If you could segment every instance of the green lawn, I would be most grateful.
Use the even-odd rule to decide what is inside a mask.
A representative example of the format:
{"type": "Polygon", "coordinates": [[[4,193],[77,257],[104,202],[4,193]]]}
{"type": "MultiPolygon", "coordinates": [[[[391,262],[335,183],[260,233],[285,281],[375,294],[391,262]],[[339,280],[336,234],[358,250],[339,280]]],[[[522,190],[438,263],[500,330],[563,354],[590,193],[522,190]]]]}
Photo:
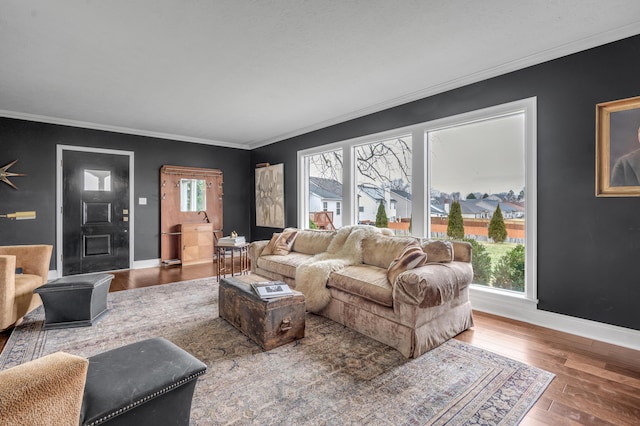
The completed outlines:
{"type": "Polygon", "coordinates": [[[479,241],[479,243],[483,245],[486,249],[492,261],[492,265],[495,265],[502,256],[512,249],[518,244],[514,243],[498,243],[479,241]]]}

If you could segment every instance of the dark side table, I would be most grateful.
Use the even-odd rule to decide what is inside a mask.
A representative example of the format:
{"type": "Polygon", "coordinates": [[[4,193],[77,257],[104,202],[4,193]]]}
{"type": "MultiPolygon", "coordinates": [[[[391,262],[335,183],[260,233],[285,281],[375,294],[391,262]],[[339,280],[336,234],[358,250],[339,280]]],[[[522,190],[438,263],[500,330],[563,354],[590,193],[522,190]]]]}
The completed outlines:
{"type": "Polygon", "coordinates": [[[114,275],[108,274],[93,274],[66,277],[50,281],[42,286],[35,289],[34,292],[40,295],[44,306],[45,318],[43,329],[62,328],[90,326],[107,311],[107,295],[114,275]]]}

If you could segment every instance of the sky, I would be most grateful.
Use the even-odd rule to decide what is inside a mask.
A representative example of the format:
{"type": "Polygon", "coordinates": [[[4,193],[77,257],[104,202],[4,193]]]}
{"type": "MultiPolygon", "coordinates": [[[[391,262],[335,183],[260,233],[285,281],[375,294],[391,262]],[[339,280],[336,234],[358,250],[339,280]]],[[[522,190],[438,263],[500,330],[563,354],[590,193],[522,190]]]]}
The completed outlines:
{"type": "MultiPolygon", "coordinates": [[[[524,188],[525,179],[524,150],[524,113],[520,113],[466,124],[429,132],[431,156],[430,182],[433,189],[448,193],[459,192],[464,199],[469,193],[494,194],[513,190],[516,195],[524,188]]],[[[311,176],[323,176],[313,164],[311,170],[311,176]]],[[[401,178],[400,173],[391,171],[390,178],[401,178]]],[[[391,146],[397,145],[395,138],[384,142],[391,146]]],[[[361,183],[369,181],[359,175],[356,182],[361,183]]],[[[409,141],[411,137],[402,138],[409,141]]]]}
{"type": "Polygon", "coordinates": [[[463,198],[472,192],[493,194],[513,190],[516,195],[524,188],[525,177],[524,154],[524,113],[440,130],[429,133],[431,144],[431,187],[447,193],[460,192],[463,198]]]}

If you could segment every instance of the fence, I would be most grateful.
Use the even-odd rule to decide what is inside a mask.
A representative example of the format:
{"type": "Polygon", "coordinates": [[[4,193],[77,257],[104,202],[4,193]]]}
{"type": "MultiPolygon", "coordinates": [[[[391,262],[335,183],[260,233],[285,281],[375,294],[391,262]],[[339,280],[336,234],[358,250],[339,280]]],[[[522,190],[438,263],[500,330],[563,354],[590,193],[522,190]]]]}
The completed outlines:
{"type": "MultiPolygon", "coordinates": [[[[488,240],[488,232],[490,219],[463,219],[465,237],[484,241],[488,240]]],[[[510,242],[524,244],[525,238],[525,224],[523,220],[504,219],[507,232],[507,238],[506,242],[510,242]]],[[[431,217],[431,232],[432,236],[441,237],[446,237],[448,222],[448,217],[431,217]]]]}

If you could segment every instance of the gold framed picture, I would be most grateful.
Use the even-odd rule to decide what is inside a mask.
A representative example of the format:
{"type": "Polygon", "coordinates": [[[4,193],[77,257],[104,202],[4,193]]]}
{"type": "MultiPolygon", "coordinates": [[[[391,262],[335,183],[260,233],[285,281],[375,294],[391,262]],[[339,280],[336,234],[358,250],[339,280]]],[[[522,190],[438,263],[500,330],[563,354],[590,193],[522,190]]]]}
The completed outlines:
{"type": "Polygon", "coordinates": [[[625,197],[640,196],[640,96],[631,98],[596,104],[596,196],[603,197],[625,197]]]}

